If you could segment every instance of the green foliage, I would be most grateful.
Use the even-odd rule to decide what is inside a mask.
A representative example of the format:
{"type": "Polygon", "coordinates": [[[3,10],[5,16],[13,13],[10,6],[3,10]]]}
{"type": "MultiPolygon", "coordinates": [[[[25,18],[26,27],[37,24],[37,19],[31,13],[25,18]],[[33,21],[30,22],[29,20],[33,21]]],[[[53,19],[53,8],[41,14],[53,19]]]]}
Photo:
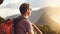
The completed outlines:
{"type": "Polygon", "coordinates": [[[1,24],[5,21],[4,18],[3,19],[0,15],[0,27],[1,29],[1,24]]]}
{"type": "Polygon", "coordinates": [[[37,25],[37,27],[41,30],[43,34],[59,34],[57,32],[51,29],[49,25],[37,25]]]}
{"type": "Polygon", "coordinates": [[[6,20],[0,16],[0,24],[6,20]]]}

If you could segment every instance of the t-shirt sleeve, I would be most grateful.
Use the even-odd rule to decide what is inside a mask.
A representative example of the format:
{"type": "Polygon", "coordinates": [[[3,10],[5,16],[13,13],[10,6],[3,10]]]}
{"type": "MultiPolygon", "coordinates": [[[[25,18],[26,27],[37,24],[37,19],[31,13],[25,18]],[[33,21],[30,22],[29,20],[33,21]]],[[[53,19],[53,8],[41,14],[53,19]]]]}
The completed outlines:
{"type": "MultiPolygon", "coordinates": [[[[28,20],[23,20],[21,21],[20,22],[20,23],[24,28],[26,32],[30,34],[31,33],[33,33],[33,28],[31,22],[28,20]]],[[[19,24],[19,26],[20,26],[20,25],[19,24]]]]}
{"type": "Polygon", "coordinates": [[[30,21],[26,21],[26,31],[29,32],[33,33],[33,29],[32,24],[30,21]]]}

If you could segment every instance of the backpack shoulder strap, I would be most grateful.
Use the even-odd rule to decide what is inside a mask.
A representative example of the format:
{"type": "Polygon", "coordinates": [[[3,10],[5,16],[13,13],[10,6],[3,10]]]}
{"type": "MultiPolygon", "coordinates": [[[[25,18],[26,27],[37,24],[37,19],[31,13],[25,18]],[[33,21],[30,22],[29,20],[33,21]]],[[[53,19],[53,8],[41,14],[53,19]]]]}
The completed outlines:
{"type": "MultiPolygon", "coordinates": [[[[12,34],[15,34],[15,29],[14,29],[16,25],[16,22],[18,22],[26,18],[17,19],[19,18],[16,19],[12,19],[14,20],[12,26],[13,27],[12,30],[13,31],[12,34]]],[[[26,31],[24,27],[23,26],[22,24],[21,26],[25,33],[26,33],[26,31]]]]}

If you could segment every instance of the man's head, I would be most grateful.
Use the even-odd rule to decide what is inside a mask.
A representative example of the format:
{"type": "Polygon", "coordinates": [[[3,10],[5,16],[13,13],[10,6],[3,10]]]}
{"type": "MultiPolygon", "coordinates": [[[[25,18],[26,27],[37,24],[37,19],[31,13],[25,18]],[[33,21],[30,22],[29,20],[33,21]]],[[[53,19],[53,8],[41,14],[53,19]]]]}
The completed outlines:
{"type": "Polygon", "coordinates": [[[30,16],[31,11],[29,10],[31,10],[29,4],[27,3],[23,3],[20,7],[19,9],[22,15],[25,15],[30,16]]]}
{"type": "Polygon", "coordinates": [[[4,0],[0,0],[0,6],[2,4],[4,0]]]}

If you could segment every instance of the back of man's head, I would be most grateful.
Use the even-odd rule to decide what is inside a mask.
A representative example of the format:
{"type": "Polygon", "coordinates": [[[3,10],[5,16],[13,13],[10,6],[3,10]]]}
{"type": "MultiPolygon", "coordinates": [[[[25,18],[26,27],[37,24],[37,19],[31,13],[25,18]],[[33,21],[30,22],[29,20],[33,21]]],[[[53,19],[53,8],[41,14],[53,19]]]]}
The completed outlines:
{"type": "Polygon", "coordinates": [[[26,14],[24,13],[28,10],[26,9],[29,9],[29,4],[27,3],[23,3],[19,8],[19,9],[21,13],[22,14],[26,14]]]}
{"type": "Polygon", "coordinates": [[[0,0],[0,6],[2,4],[4,0],[0,0]]]}

